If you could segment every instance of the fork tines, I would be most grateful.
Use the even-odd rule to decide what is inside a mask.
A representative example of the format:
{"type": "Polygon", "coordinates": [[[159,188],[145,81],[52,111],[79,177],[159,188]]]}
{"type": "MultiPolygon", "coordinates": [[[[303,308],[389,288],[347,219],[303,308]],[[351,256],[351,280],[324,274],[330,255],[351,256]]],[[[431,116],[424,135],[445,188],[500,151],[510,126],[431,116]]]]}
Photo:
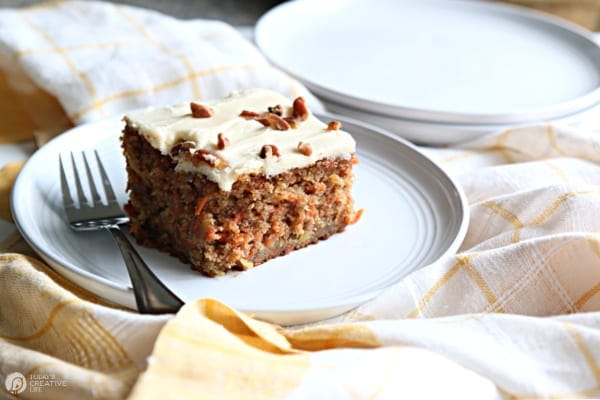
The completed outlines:
{"type": "Polygon", "coordinates": [[[91,204],[84,190],[82,181],[73,152],[70,153],[71,164],[73,173],[77,204],[71,194],[71,190],[63,162],[63,157],[59,154],[59,161],[61,185],[64,206],[67,210],[72,209],[92,208],[94,207],[118,205],[116,197],[104,167],[101,161],[97,150],[94,150],[96,161],[101,183],[104,193],[105,200],[104,202],[98,190],[85,151],[81,151],[81,157],[83,161],[85,173],[91,197],[91,204]]]}

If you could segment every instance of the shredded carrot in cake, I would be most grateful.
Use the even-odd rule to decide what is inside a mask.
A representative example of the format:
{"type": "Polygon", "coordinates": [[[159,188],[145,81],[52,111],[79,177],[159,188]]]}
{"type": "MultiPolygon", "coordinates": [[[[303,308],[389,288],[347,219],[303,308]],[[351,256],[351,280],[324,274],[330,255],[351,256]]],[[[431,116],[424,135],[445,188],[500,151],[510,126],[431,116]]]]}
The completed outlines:
{"type": "Polygon", "coordinates": [[[299,201],[299,196],[296,194],[290,191],[283,191],[278,194],[278,199],[281,200],[285,200],[293,202],[295,202],[299,201]]]}
{"type": "Polygon", "coordinates": [[[244,214],[243,210],[240,210],[236,215],[231,221],[232,224],[238,224],[241,220],[243,218],[244,214]]]}
{"type": "Polygon", "coordinates": [[[195,210],[195,215],[199,216],[206,205],[209,199],[209,196],[201,197],[197,204],[195,210]]]}
{"type": "Polygon", "coordinates": [[[348,218],[347,223],[349,225],[351,225],[357,223],[363,215],[364,209],[360,208],[362,209],[357,210],[351,218],[348,218]]]}

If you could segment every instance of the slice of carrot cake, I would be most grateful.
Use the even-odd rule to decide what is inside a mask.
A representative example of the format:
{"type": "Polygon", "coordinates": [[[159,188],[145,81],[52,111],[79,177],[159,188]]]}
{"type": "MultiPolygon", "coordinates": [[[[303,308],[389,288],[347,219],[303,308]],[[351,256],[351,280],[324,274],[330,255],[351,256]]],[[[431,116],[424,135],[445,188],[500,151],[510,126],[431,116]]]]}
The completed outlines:
{"type": "Polygon", "coordinates": [[[208,276],[220,275],[232,269],[244,270],[273,258],[317,242],[343,230],[358,218],[351,195],[353,176],[352,167],[357,162],[354,139],[341,129],[338,121],[323,123],[310,113],[301,96],[292,101],[276,93],[261,89],[253,89],[234,93],[224,99],[202,102],[190,102],[128,114],[123,118],[126,124],[121,139],[127,166],[129,201],[125,208],[131,220],[131,232],[140,244],[169,252],[208,276]]]}

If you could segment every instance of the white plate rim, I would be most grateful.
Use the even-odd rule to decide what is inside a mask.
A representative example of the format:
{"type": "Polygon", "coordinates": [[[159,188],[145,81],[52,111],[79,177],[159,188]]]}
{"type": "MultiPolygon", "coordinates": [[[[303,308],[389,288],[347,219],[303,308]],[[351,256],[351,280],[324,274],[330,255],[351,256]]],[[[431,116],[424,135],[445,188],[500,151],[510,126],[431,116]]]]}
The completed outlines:
{"type": "MultiPolygon", "coordinates": [[[[315,0],[293,0],[275,6],[260,17],[255,26],[254,33],[254,41],[265,57],[272,63],[304,83],[314,93],[330,102],[384,116],[401,118],[430,123],[476,125],[520,124],[534,121],[560,118],[600,104],[600,81],[594,89],[579,97],[549,106],[528,109],[523,112],[480,113],[455,112],[439,110],[430,110],[364,99],[318,84],[305,77],[291,71],[279,62],[266,45],[270,27],[270,23],[288,8],[294,7],[296,3],[309,3],[315,0]]],[[[593,48],[595,52],[595,60],[600,58],[600,45],[592,38],[591,33],[573,23],[550,14],[517,5],[504,3],[458,0],[452,0],[457,4],[467,4],[471,7],[477,7],[494,10],[507,14],[529,19],[569,34],[581,41],[587,47],[593,48]]]]}
{"type": "MultiPolygon", "coordinates": [[[[37,244],[36,240],[29,235],[27,227],[22,224],[22,215],[27,211],[19,207],[18,198],[27,187],[27,180],[38,157],[43,157],[44,152],[43,147],[30,157],[17,176],[11,196],[11,210],[17,227],[22,236],[38,255],[62,275],[72,281],[74,275],[91,281],[106,288],[109,292],[100,294],[86,288],[96,294],[108,300],[124,306],[124,301],[116,299],[120,296],[125,296],[133,303],[133,292],[129,287],[124,294],[122,286],[104,277],[78,267],[72,268],[62,260],[55,258],[53,254],[37,244]]],[[[469,221],[469,206],[465,195],[456,181],[441,168],[437,163],[411,143],[388,132],[376,126],[339,115],[328,113],[320,113],[319,118],[336,119],[347,125],[355,125],[398,143],[408,151],[411,155],[420,159],[427,167],[433,169],[445,182],[446,188],[456,196],[456,203],[452,205],[456,207],[461,215],[456,218],[456,229],[453,240],[442,250],[432,262],[416,267],[413,271],[431,264],[442,258],[455,253],[459,248],[466,234],[469,221]]],[[[322,302],[317,305],[303,306],[299,305],[295,307],[287,303],[285,309],[275,307],[271,308],[264,307],[257,310],[241,310],[256,316],[278,323],[298,323],[298,319],[292,316],[288,318],[285,314],[294,313],[316,313],[320,319],[344,312],[374,297],[383,290],[396,282],[389,282],[384,288],[377,288],[369,292],[351,296],[341,301],[322,302]]],[[[54,145],[81,131],[103,121],[77,126],[52,139],[49,145],[54,145]]],[[[300,318],[300,322],[311,322],[305,321],[300,318]]]]}

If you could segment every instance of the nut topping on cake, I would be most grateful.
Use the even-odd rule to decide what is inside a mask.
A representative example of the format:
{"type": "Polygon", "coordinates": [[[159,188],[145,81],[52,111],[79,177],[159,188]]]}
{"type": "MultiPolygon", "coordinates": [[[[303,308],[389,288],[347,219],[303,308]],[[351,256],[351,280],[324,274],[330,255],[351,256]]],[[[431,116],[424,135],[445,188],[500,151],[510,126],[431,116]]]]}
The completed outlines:
{"type": "Polygon", "coordinates": [[[213,112],[212,108],[206,106],[199,103],[194,102],[190,102],[190,107],[192,114],[193,118],[207,118],[212,117],[213,113],[213,112]]]}
{"type": "Polygon", "coordinates": [[[290,124],[286,120],[279,116],[275,114],[271,113],[267,113],[262,116],[255,119],[265,126],[277,130],[283,131],[291,129],[290,124]]]}
{"type": "Polygon", "coordinates": [[[271,113],[275,114],[281,117],[282,115],[283,117],[283,109],[281,105],[279,104],[271,107],[268,107],[268,112],[271,113]]]}
{"type": "Polygon", "coordinates": [[[247,110],[242,110],[239,116],[248,119],[253,119],[259,117],[260,117],[260,115],[259,113],[247,110]]]}
{"type": "Polygon", "coordinates": [[[297,129],[298,127],[298,120],[293,117],[284,117],[284,120],[289,124],[292,129],[297,129]]]}
{"type": "Polygon", "coordinates": [[[298,144],[297,148],[300,153],[306,156],[310,156],[312,153],[312,147],[309,142],[304,142],[300,141],[298,144]]]}
{"type": "Polygon", "coordinates": [[[219,133],[217,138],[218,140],[217,145],[217,149],[219,150],[223,150],[227,147],[228,147],[230,143],[229,139],[225,137],[223,133],[219,133]]]}
{"type": "Polygon", "coordinates": [[[227,162],[218,156],[218,155],[211,151],[203,149],[198,149],[193,153],[192,158],[192,162],[195,166],[201,163],[204,163],[214,168],[221,169],[225,168],[227,166],[227,162]]]}
{"type": "Polygon", "coordinates": [[[278,104],[267,108],[267,112],[259,113],[247,110],[242,110],[239,116],[248,119],[253,119],[265,126],[277,130],[282,130],[297,129],[299,121],[305,121],[309,115],[308,109],[303,98],[298,96],[294,101],[291,111],[291,115],[284,116],[284,109],[282,105],[278,104]]]}
{"type": "Polygon", "coordinates": [[[336,131],[340,130],[342,125],[340,121],[334,120],[330,122],[329,123],[327,127],[327,131],[336,131]]]}
{"type": "Polygon", "coordinates": [[[274,145],[263,145],[261,149],[259,155],[260,157],[264,159],[270,157],[280,157],[279,149],[274,145]]]}
{"type": "Polygon", "coordinates": [[[268,107],[269,111],[265,113],[260,114],[249,110],[242,110],[239,116],[248,119],[253,119],[260,123],[264,126],[269,127],[276,130],[289,130],[292,126],[288,120],[288,118],[283,118],[277,113],[282,113],[281,106],[276,106],[274,107],[268,107]],[[274,110],[275,112],[271,111],[274,110]]]}
{"type": "Polygon", "coordinates": [[[196,146],[196,143],[192,141],[183,141],[176,144],[171,148],[170,153],[171,156],[174,157],[184,152],[188,151],[196,146]]]}
{"type": "Polygon", "coordinates": [[[309,116],[308,109],[305,103],[305,101],[303,97],[299,96],[294,100],[293,105],[293,111],[292,116],[294,119],[298,119],[301,121],[305,121],[308,117],[309,116]]]}

